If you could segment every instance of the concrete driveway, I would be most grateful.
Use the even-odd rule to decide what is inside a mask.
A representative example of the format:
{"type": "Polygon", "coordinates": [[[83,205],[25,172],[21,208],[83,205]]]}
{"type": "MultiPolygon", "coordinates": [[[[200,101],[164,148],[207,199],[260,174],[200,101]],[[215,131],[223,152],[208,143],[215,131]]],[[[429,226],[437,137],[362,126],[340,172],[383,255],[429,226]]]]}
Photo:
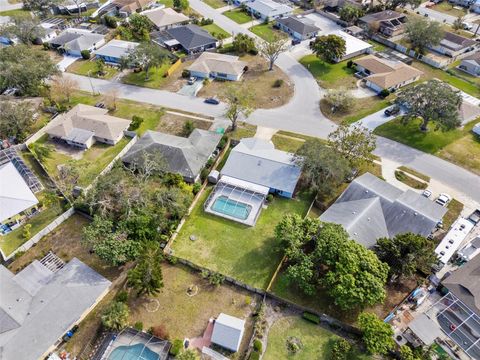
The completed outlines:
{"type": "Polygon", "coordinates": [[[186,84],[176,93],[178,94],[186,96],[195,97],[200,90],[203,86],[203,79],[198,79],[192,84],[186,84]]]}
{"type": "Polygon", "coordinates": [[[379,126],[382,125],[387,122],[392,120],[396,117],[400,115],[401,114],[398,114],[394,116],[386,116],[384,113],[385,109],[382,109],[372,114],[367,116],[356,122],[353,124],[360,124],[364,127],[372,131],[379,126]]]}
{"type": "Polygon", "coordinates": [[[57,62],[57,67],[58,67],[60,71],[65,72],[68,67],[69,66],[79,59],[79,57],[77,57],[69,56],[65,55],[62,60],[58,63],[57,62]]]}

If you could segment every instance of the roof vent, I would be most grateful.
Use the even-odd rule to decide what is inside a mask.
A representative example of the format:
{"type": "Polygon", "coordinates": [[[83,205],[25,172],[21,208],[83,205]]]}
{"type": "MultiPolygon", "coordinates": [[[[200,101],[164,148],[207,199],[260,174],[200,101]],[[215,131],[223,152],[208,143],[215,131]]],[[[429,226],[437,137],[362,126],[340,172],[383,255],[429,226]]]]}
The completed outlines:
{"type": "Polygon", "coordinates": [[[261,160],[259,160],[257,164],[257,166],[261,166],[261,160]]]}
{"type": "Polygon", "coordinates": [[[355,237],[357,234],[357,232],[354,232],[355,237]]]}
{"type": "Polygon", "coordinates": [[[372,219],[369,217],[366,219],[369,221],[372,219]]]}
{"type": "Polygon", "coordinates": [[[355,215],[357,213],[354,211],[352,211],[352,214],[355,215]]]}
{"type": "Polygon", "coordinates": [[[416,212],[414,212],[414,216],[417,216],[419,214],[416,212]]]}

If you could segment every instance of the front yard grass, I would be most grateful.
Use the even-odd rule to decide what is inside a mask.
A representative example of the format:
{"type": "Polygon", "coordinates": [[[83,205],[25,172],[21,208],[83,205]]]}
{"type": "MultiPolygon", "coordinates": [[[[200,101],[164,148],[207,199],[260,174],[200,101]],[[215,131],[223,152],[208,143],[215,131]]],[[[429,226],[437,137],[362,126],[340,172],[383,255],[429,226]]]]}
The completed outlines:
{"type": "Polygon", "coordinates": [[[212,190],[211,186],[204,192],[173,243],[174,255],[191,261],[199,265],[235,278],[257,288],[266,288],[272,276],[282,257],[274,237],[274,229],[277,223],[288,213],[296,213],[305,217],[312,199],[308,194],[298,194],[295,199],[288,199],[276,197],[267,209],[263,209],[255,226],[251,227],[204,212],[203,206],[205,201],[212,190]],[[189,235],[196,235],[197,241],[191,241],[189,235]]]}
{"type": "Polygon", "coordinates": [[[266,41],[269,42],[273,41],[278,37],[283,38],[287,38],[287,35],[283,32],[274,28],[272,23],[263,23],[250,27],[249,30],[266,41]]]}
{"type": "Polygon", "coordinates": [[[358,79],[354,77],[355,69],[347,66],[348,60],[333,64],[322,61],[317,56],[312,54],[313,55],[307,55],[300,59],[300,63],[308,69],[317,80],[323,88],[330,89],[344,87],[342,88],[352,89],[356,88],[356,84],[358,79]]]}
{"type": "Polygon", "coordinates": [[[227,4],[225,1],[221,0],[204,0],[202,1],[211,7],[215,9],[217,9],[226,6],[227,4]]]}
{"type": "Polygon", "coordinates": [[[365,117],[381,110],[392,104],[389,98],[383,99],[377,96],[370,96],[372,97],[360,98],[353,98],[353,105],[348,111],[336,112],[332,112],[330,106],[324,98],[320,102],[320,107],[323,114],[331,120],[338,124],[344,123],[351,124],[365,117]]]}
{"type": "Polygon", "coordinates": [[[415,120],[406,125],[401,125],[399,117],[378,127],[374,131],[375,134],[388,138],[418,149],[427,153],[433,154],[467,169],[475,173],[480,174],[480,139],[474,134],[471,131],[474,125],[480,121],[479,118],[465,125],[462,129],[460,128],[448,131],[434,131],[435,124],[430,123],[428,132],[423,132],[419,130],[420,120],[415,120]]]}
{"type": "Polygon", "coordinates": [[[223,12],[223,15],[229,18],[239,24],[243,24],[253,20],[252,19],[251,16],[241,9],[240,8],[237,8],[223,12]]]}
{"type": "Polygon", "coordinates": [[[397,169],[412,175],[426,182],[428,182],[432,179],[430,177],[419,172],[413,169],[406,166],[401,166],[397,169]]]}
{"type": "Polygon", "coordinates": [[[232,35],[214,23],[211,24],[202,26],[202,28],[209,32],[212,36],[218,39],[223,38],[227,38],[231,36],[232,35]]]}
{"type": "Polygon", "coordinates": [[[447,14],[456,17],[462,17],[466,15],[467,13],[464,9],[453,8],[457,6],[446,1],[445,1],[432,6],[431,9],[433,10],[447,14]]]}
{"type": "Polygon", "coordinates": [[[282,136],[281,134],[275,134],[271,139],[271,140],[275,146],[275,148],[284,151],[292,153],[294,153],[304,144],[305,140],[299,138],[295,138],[286,136],[282,136]]]}
{"type": "Polygon", "coordinates": [[[149,88],[159,89],[168,81],[169,77],[165,77],[166,72],[170,68],[171,64],[168,62],[161,66],[153,68],[149,70],[149,76],[148,80],[146,80],[144,71],[136,72],[131,72],[122,78],[122,82],[127,84],[146,87],[149,88]]]}
{"type": "Polygon", "coordinates": [[[118,74],[118,69],[114,67],[109,65],[105,65],[105,74],[102,76],[98,76],[96,64],[94,60],[81,60],[79,59],[72,64],[67,68],[67,72],[69,72],[80,75],[93,77],[95,78],[110,79],[118,74]]]}
{"type": "MultiPolygon", "coordinates": [[[[300,317],[294,316],[289,316],[277,320],[272,326],[268,334],[268,343],[263,359],[268,360],[286,359],[305,360],[315,359],[318,360],[328,360],[332,357],[331,352],[334,341],[340,339],[340,337],[329,331],[300,317]],[[286,341],[293,338],[300,342],[300,350],[294,354],[289,352],[286,341]]],[[[372,358],[367,355],[361,354],[359,350],[354,347],[354,349],[347,359],[352,360],[365,360],[372,358]]]]}

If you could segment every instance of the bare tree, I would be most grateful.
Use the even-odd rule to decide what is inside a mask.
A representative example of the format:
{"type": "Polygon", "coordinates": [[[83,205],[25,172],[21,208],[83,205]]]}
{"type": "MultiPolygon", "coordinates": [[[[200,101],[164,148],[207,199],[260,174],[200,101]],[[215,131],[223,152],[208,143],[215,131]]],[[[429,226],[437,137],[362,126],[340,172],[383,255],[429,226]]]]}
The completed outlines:
{"type": "Polygon", "coordinates": [[[262,40],[258,42],[257,47],[260,53],[269,60],[269,71],[273,71],[273,66],[275,62],[283,51],[284,53],[288,48],[288,40],[278,36],[279,35],[274,35],[272,41],[264,41],[262,40]]]}
{"type": "Polygon", "coordinates": [[[74,79],[67,77],[63,75],[58,75],[60,76],[55,76],[52,80],[50,90],[51,97],[56,101],[61,102],[70,102],[71,97],[74,92],[78,87],[78,82],[74,79]]]}
{"type": "Polygon", "coordinates": [[[224,94],[226,100],[227,106],[226,110],[225,115],[232,123],[232,131],[235,131],[237,124],[238,119],[240,115],[247,117],[250,115],[253,110],[252,104],[255,95],[251,90],[244,87],[245,86],[240,87],[233,84],[228,86],[224,94]]]}
{"type": "Polygon", "coordinates": [[[167,164],[162,154],[158,149],[152,152],[143,151],[140,156],[132,161],[126,169],[130,170],[141,183],[145,183],[152,175],[157,175],[163,173],[167,171],[167,164]]]}
{"type": "Polygon", "coordinates": [[[116,87],[112,87],[106,92],[104,96],[104,100],[106,105],[109,110],[116,110],[117,106],[117,101],[119,97],[120,92],[118,88],[116,87]]]}

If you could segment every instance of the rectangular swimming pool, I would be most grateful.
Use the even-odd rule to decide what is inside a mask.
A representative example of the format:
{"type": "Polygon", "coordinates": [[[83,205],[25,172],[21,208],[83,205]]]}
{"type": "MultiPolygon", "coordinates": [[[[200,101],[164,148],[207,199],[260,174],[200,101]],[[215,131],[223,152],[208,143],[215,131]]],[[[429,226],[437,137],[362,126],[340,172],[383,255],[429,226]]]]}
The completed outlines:
{"type": "Polygon", "coordinates": [[[252,206],[241,202],[238,202],[229,198],[226,196],[219,196],[215,201],[211,207],[212,210],[219,213],[236,218],[242,220],[246,220],[248,217],[252,209],[252,206]]]}

